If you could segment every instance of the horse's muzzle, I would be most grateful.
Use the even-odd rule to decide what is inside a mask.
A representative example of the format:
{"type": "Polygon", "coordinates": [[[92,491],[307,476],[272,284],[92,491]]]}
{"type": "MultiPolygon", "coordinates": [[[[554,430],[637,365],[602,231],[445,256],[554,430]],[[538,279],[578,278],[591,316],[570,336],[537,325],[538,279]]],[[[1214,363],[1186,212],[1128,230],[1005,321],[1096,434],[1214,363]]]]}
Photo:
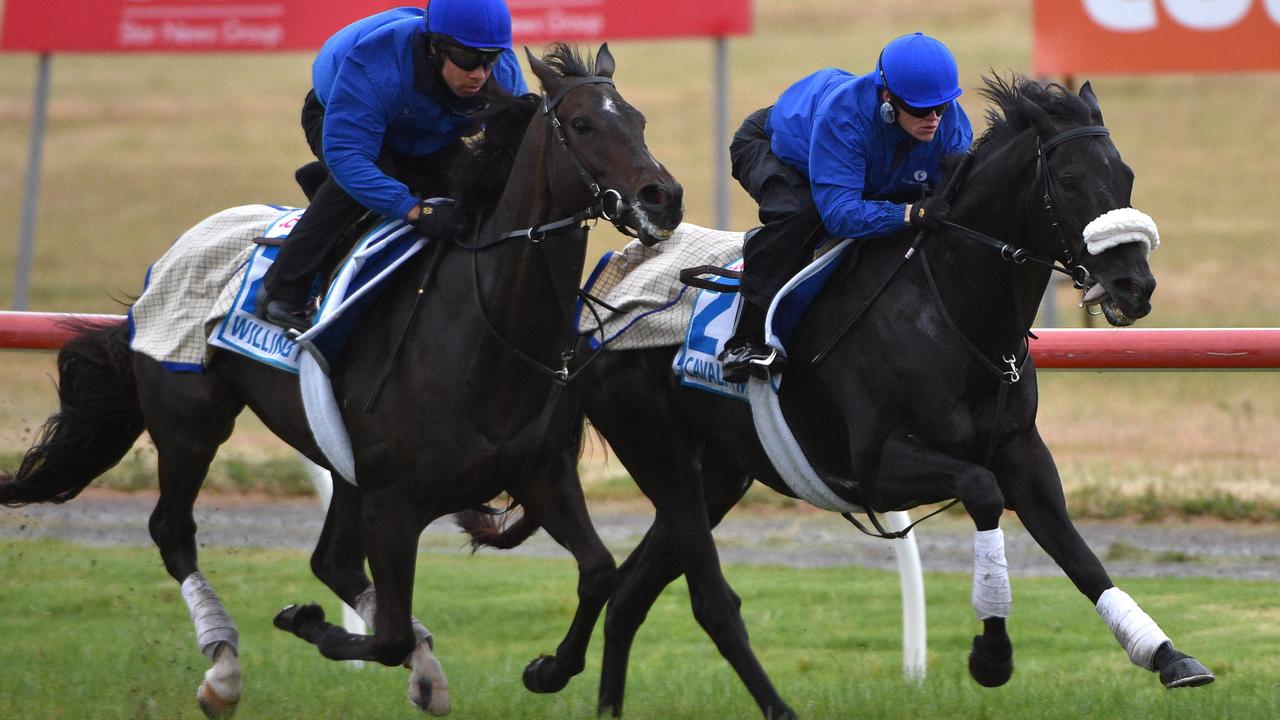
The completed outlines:
{"type": "Polygon", "coordinates": [[[651,246],[670,237],[683,218],[683,187],[674,181],[668,182],[654,182],[642,187],[628,205],[624,218],[629,226],[634,228],[643,244],[651,246]]]}

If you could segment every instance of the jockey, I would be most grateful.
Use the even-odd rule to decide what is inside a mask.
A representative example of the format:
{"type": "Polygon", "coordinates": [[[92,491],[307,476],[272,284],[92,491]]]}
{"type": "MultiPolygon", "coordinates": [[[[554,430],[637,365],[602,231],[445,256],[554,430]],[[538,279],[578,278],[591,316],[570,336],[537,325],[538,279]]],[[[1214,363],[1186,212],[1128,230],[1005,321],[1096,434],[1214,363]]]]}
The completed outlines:
{"type": "Polygon", "coordinates": [[[813,73],[787,88],[774,105],[749,115],[734,136],[730,149],[733,175],[758,204],[761,227],[746,236],[740,291],[743,297],[735,332],[720,355],[726,381],[743,382],[751,375],[762,377],[780,369],[780,360],[764,342],[764,320],[774,294],[812,259],[814,250],[827,238],[868,238],[893,234],[909,226],[938,228],[950,212],[941,196],[921,197],[939,178],[942,157],[967,151],[973,140],[971,124],[956,100],[961,95],[956,60],[940,41],[917,32],[894,39],[882,50],[874,73],[857,76],[833,67],[813,73]]]}
{"type": "Polygon", "coordinates": [[[313,88],[303,102],[302,125],[308,143],[318,160],[299,169],[297,176],[311,202],[286,239],[256,298],[256,314],[262,319],[302,333],[309,327],[307,302],[317,273],[326,273],[341,259],[340,238],[368,209],[389,218],[402,218],[414,224],[424,236],[443,238],[461,231],[462,213],[446,198],[421,199],[444,194],[448,163],[462,147],[461,136],[475,129],[470,116],[487,106],[494,93],[524,94],[528,90],[512,47],[511,18],[505,0],[432,0],[427,10],[409,6],[369,16],[342,29],[325,42],[312,67],[313,88]]]}

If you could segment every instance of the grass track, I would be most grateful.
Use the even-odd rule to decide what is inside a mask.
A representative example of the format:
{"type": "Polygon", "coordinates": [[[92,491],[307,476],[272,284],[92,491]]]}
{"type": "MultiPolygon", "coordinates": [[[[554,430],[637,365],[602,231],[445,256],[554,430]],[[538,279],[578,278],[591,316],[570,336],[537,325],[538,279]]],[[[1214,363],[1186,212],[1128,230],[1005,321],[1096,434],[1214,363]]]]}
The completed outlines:
{"type": "MultiPolygon", "coordinates": [[[[732,566],[725,571],[741,597],[755,648],[783,694],[805,718],[1174,718],[1259,719],[1280,716],[1280,615],[1273,583],[1211,580],[1134,580],[1121,583],[1180,644],[1218,672],[1219,682],[1203,689],[1163,691],[1155,677],[1132,666],[1089,606],[1063,578],[1014,579],[1015,613],[1010,622],[1017,668],[1007,687],[987,691],[968,680],[963,664],[977,624],[968,605],[969,579],[958,574],[928,576],[930,674],[922,689],[902,683],[897,580],[892,574],[856,568],[825,570],[732,566]]],[[[62,542],[0,542],[0,716],[16,718],[201,718],[192,699],[204,667],[180,595],[151,549],[87,548],[62,542]]],[[[555,647],[573,609],[574,572],[570,560],[529,560],[492,556],[471,558],[425,554],[419,560],[416,608],[438,637],[438,650],[450,678],[457,719],[593,718],[600,659],[599,632],[592,644],[586,672],[559,695],[537,696],[525,692],[518,678],[525,662],[555,647]]],[[[305,555],[296,552],[206,549],[202,566],[239,623],[247,690],[238,718],[419,718],[404,699],[405,671],[374,667],[358,670],[324,660],[304,643],[271,628],[270,617],[284,603],[317,599],[336,613],[335,602],[307,572],[305,555]]],[[[758,718],[753,703],[689,613],[687,590],[679,582],[662,595],[634,646],[626,718],[758,718]]]]}

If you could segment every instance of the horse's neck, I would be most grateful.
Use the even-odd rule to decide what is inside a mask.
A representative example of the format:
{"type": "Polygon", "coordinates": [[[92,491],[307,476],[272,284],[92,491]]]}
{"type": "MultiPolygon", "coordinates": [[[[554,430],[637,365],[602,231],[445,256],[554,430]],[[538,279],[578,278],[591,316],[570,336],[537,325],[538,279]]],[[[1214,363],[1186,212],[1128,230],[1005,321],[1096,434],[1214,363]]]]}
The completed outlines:
{"type": "MultiPolygon", "coordinates": [[[[1030,327],[1048,282],[1050,270],[1035,264],[1015,265],[1003,259],[998,251],[973,241],[956,237],[940,238],[925,245],[939,297],[961,331],[984,352],[1003,354],[1020,341],[1030,327]]],[[[958,200],[951,221],[1016,246],[1023,245],[1038,228],[1027,218],[1033,203],[1027,193],[1027,177],[1004,176],[1000,181],[990,178],[975,178],[975,192],[958,200]]]]}
{"type": "MultiPolygon", "coordinates": [[[[572,229],[549,235],[539,244],[523,238],[513,238],[481,253],[477,261],[485,314],[502,337],[517,346],[533,350],[559,350],[562,332],[567,330],[566,318],[581,271],[582,257],[575,262],[555,262],[564,257],[562,243],[577,243],[570,233],[578,231],[572,229]]],[[[577,210],[565,211],[553,202],[547,167],[557,149],[547,141],[544,118],[538,115],[531,123],[515,159],[506,186],[493,212],[481,222],[478,239],[483,244],[516,230],[523,230],[570,215],[577,210]]]]}

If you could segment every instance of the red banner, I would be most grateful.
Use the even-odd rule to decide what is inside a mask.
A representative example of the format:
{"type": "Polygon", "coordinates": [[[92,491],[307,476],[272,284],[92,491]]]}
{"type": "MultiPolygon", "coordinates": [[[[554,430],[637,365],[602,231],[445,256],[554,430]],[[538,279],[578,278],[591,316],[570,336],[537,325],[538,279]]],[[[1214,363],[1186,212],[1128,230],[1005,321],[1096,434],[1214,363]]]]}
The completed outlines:
{"type": "MultiPolygon", "coordinates": [[[[361,0],[322,3],[315,0],[4,0],[0,37],[0,50],[46,52],[108,52],[153,51],[194,52],[227,51],[289,51],[317,49],[334,31],[358,19],[408,2],[361,0]]],[[[555,40],[613,40],[639,38],[720,37],[751,32],[751,0],[508,0],[517,42],[540,43],[555,40]]]]}
{"type": "Polygon", "coordinates": [[[1280,70],[1280,0],[1036,0],[1034,8],[1033,73],[1037,75],[1062,75],[1088,73],[1123,73],[1134,74],[1176,72],[1260,71],[1280,70]]]}

